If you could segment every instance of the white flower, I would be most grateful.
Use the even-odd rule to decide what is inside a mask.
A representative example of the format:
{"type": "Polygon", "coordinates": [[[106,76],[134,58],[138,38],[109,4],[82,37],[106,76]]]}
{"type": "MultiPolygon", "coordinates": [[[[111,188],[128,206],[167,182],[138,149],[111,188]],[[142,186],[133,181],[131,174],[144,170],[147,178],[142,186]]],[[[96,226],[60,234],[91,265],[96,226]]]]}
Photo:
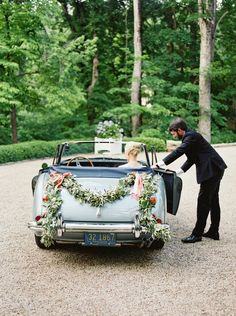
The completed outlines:
{"type": "Polygon", "coordinates": [[[123,128],[120,128],[119,124],[115,123],[111,120],[106,120],[102,122],[99,122],[97,126],[96,131],[97,136],[101,137],[102,138],[107,138],[111,137],[112,138],[118,138],[122,137],[123,132],[123,128]]]}

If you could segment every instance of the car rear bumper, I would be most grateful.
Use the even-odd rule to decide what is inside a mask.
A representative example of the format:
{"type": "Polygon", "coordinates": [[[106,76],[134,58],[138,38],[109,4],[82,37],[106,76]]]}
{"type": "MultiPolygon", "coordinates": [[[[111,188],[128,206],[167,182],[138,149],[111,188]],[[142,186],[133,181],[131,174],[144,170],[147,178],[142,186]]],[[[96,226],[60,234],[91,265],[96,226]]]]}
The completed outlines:
{"type": "MultiPolygon", "coordinates": [[[[60,224],[56,227],[58,237],[63,237],[64,234],[68,236],[69,233],[74,234],[86,232],[94,232],[125,233],[123,234],[132,233],[134,236],[134,238],[139,238],[142,233],[147,233],[146,228],[139,224],[138,218],[137,217],[134,223],[107,223],[75,222],[64,222],[60,224]]],[[[43,232],[43,227],[36,222],[37,221],[33,221],[28,223],[28,228],[30,228],[37,236],[41,236],[43,232]]],[[[163,224],[162,226],[169,229],[169,225],[163,224]]]]}

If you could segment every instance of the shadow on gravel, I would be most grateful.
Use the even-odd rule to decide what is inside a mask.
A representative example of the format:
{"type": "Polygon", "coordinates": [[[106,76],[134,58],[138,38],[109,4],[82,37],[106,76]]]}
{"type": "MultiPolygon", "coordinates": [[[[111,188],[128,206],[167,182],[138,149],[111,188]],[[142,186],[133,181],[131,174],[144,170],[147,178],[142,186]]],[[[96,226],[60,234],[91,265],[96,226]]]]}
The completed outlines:
{"type": "Polygon", "coordinates": [[[102,266],[127,266],[131,268],[134,267],[145,267],[162,266],[164,270],[168,267],[178,267],[181,269],[190,268],[201,263],[204,265],[206,255],[211,257],[214,253],[215,248],[218,248],[220,244],[213,244],[203,240],[202,242],[188,245],[184,244],[177,238],[173,238],[171,242],[166,243],[161,251],[149,248],[142,248],[126,246],[118,247],[85,247],[73,244],[69,245],[63,244],[58,244],[54,250],[43,250],[43,252],[48,251],[48,256],[54,261],[73,266],[75,265],[88,266],[92,267],[97,265],[102,266]]]}
{"type": "Polygon", "coordinates": [[[141,248],[132,246],[110,247],[86,247],[76,244],[69,244],[57,243],[54,249],[40,250],[39,251],[44,253],[43,255],[53,262],[64,264],[71,266],[86,266],[90,267],[101,266],[107,267],[110,266],[114,267],[123,266],[132,268],[133,267],[162,267],[163,269],[177,267],[181,269],[191,269],[201,263],[205,267],[205,258],[209,257],[213,259],[215,255],[215,251],[221,249],[221,241],[215,242],[210,241],[203,238],[202,242],[191,244],[183,244],[180,239],[187,233],[184,227],[181,227],[173,233],[171,241],[165,243],[164,247],[160,250],[149,248],[141,248]]]}
{"type": "Polygon", "coordinates": [[[122,265],[137,266],[141,267],[153,262],[153,260],[158,261],[163,261],[163,253],[165,253],[165,249],[159,250],[126,246],[118,247],[85,247],[77,245],[70,245],[58,244],[56,248],[52,250],[49,250],[50,253],[57,261],[60,257],[60,261],[64,263],[73,265],[76,264],[92,266],[99,265],[105,265],[103,266],[112,265],[122,265]]]}

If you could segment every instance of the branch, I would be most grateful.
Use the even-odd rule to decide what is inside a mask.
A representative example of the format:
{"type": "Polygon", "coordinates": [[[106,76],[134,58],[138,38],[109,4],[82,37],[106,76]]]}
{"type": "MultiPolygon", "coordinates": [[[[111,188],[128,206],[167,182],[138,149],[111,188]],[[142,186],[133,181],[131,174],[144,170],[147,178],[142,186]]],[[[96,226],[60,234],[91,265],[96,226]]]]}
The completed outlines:
{"type": "Polygon", "coordinates": [[[215,32],[218,26],[222,20],[229,12],[227,11],[225,12],[224,13],[220,18],[216,24],[215,28],[215,32]]]}
{"type": "Polygon", "coordinates": [[[40,74],[39,73],[39,71],[34,71],[36,72],[28,72],[20,73],[16,76],[18,77],[22,77],[26,75],[40,74]]]}

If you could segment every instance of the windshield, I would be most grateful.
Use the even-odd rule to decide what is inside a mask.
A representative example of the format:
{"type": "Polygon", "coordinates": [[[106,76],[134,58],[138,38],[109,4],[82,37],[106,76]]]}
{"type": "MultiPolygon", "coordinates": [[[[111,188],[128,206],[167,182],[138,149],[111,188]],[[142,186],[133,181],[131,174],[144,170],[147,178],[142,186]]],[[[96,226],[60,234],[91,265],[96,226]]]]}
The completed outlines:
{"type": "Polygon", "coordinates": [[[127,142],[115,141],[111,142],[105,141],[101,141],[97,142],[72,142],[62,145],[59,155],[56,160],[57,164],[70,165],[78,165],[78,161],[85,165],[86,166],[90,160],[93,164],[93,166],[100,166],[94,162],[103,161],[116,161],[118,166],[128,162],[127,157],[128,159],[127,151],[134,145],[138,148],[137,159],[143,166],[148,166],[149,164],[147,160],[145,145],[141,143],[133,142],[127,142]],[[73,162],[77,161],[76,163],[73,162]]]}

